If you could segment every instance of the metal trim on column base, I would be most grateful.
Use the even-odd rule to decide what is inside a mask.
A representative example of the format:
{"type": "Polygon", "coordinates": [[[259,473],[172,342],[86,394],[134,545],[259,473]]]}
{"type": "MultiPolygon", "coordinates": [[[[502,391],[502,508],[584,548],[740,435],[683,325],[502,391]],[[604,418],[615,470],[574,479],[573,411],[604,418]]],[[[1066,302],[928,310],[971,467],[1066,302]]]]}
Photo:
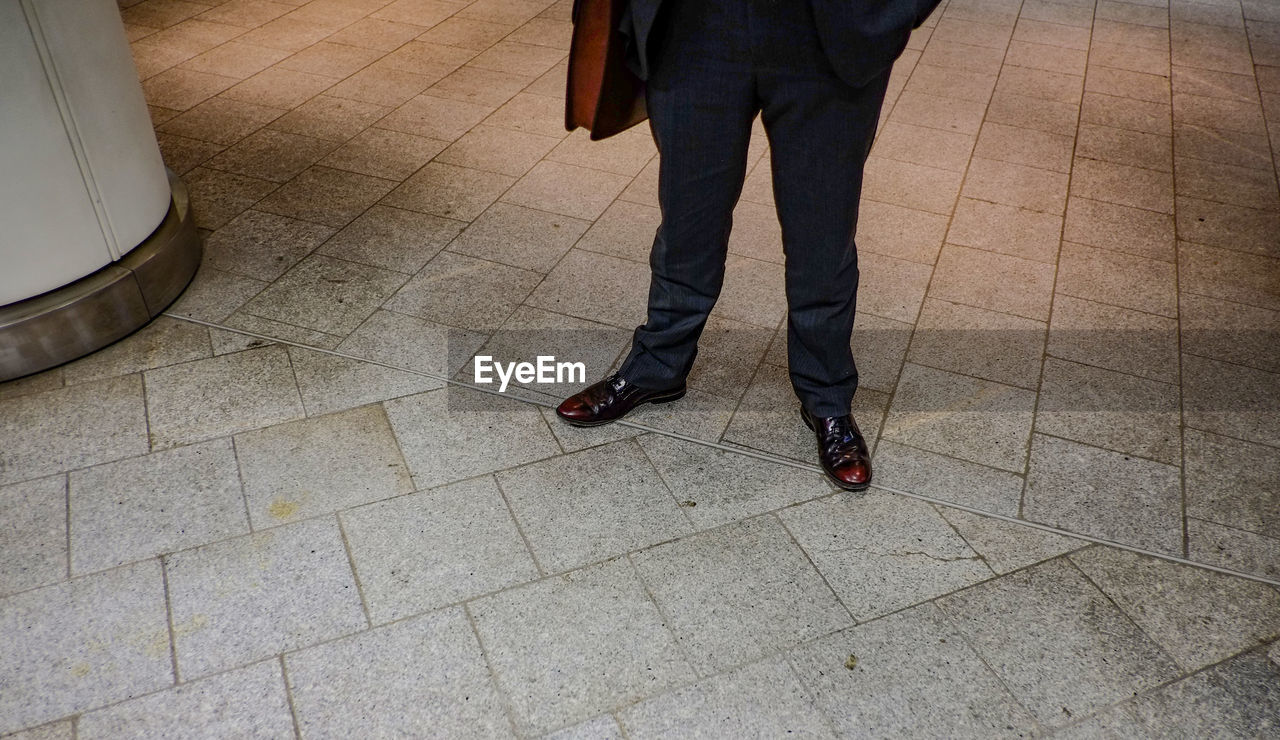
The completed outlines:
{"type": "Polygon", "coordinates": [[[121,339],[150,322],[182,293],[200,265],[202,250],[191,210],[188,190],[172,171],[168,172],[172,198],[169,211],[155,232],[121,259],[73,283],[41,295],[0,307],[0,382],[48,369],[88,354],[121,339]]]}

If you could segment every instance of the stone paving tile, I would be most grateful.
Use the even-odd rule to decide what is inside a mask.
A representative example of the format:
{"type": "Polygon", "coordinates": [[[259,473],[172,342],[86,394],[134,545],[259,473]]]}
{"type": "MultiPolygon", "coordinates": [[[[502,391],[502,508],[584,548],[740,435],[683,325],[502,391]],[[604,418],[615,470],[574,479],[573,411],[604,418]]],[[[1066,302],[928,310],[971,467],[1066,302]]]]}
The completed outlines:
{"type": "Polygon", "coordinates": [[[311,255],[242,307],[241,312],[339,336],[347,335],[356,328],[406,282],[407,276],[402,273],[319,255],[311,255]]]}
{"type": "Polygon", "coordinates": [[[237,275],[209,266],[206,261],[182,295],[165,312],[172,315],[205,321],[222,322],[238,308],[267,286],[267,282],[237,275]]]}
{"type": "Polygon", "coordinates": [[[830,488],[819,474],[776,463],[714,449],[698,444],[656,434],[646,434],[638,440],[646,455],[670,488],[680,496],[687,516],[699,527],[706,528],[728,523],[830,493],[830,488]],[[735,481],[731,487],[723,485],[726,478],[735,481]]]}
{"type": "Polygon", "coordinates": [[[147,411],[152,449],[161,449],[213,438],[303,417],[303,410],[296,383],[285,349],[278,345],[147,371],[147,411]]]}
{"type": "Polygon", "coordinates": [[[880,157],[869,157],[865,168],[863,196],[869,199],[947,216],[951,212],[960,189],[962,177],[960,173],[939,168],[896,161],[880,157]]]}
{"type": "Polygon", "coordinates": [[[1070,555],[1071,560],[1186,671],[1194,671],[1280,636],[1280,594],[1267,585],[1168,562],[1116,549],[1095,546],[1070,555]]]}
{"type": "Polygon", "coordinates": [[[167,556],[165,566],[179,675],[185,680],[215,673],[259,659],[364,629],[367,624],[336,520],[329,518],[301,522],[167,556]]]}
{"type": "Polygon", "coordinates": [[[279,661],[270,660],[131,700],[82,715],[77,721],[77,737],[88,738],[184,736],[191,737],[287,737],[293,733],[293,720],[279,661]]]}
{"type": "Polygon", "coordinates": [[[1070,242],[1117,251],[1157,260],[1171,261],[1175,259],[1176,241],[1173,216],[1143,209],[1073,196],[1068,200],[1063,238],[1070,242]]]}
{"type": "Polygon", "coordinates": [[[1118,96],[1089,92],[1084,95],[1079,111],[1080,122],[1167,136],[1172,135],[1172,126],[1168,103],[1139,98],[1118,96]]]}
{"type": "Polygon", "coordinates": [[[1000,91],[993,95],[986,113],[985,121],[1021,127],[1063,135],[1074,135],[1078,122],[1081,118],[1081,107],[1073,103],[1056,101],[1000,91]]]}
{"type": "Polygon", "coordinates": [[[1226,361],[1272,372],[1280,372],[1280,346],[1275,341],[1276,333],[1280,328],[1280,312],[1184,293],[1179,298],[1180,323],[1182,346],[1187,353],[1226,361]]]}
{"type": "Polygon", "coordinates": [[[1253,254],[1188,243],[1180,241],[1178,252],[1179,288],[1184,291],[1280,311],[1280,258],[1253,254]]]}
{"type": "Polygon", "coordinates": [[[159,562],[152,560],[10,596],[0,602],[0,633],[23,638],[7,640],[0,652],[0,679],[7,689],[0,693],[0,733],[25,728],[169,686],[174,680],[165,610],[165,590],[159,562]]]}
{"type": "Polygon", "coordinates": [[[926,603],[865,625],[849,629],[791,651],[787,656],[806,686],[815,693],[817,705],[842,737],[864,736],[899,737],[945,734],[950,737],[1019,737],[1036,730],[1036,724],[936,606],[926,603]],[[894,701],[882,701],[885,696],[894,696],[894,701]]]}
{"type": "Polygon", "coordinates": [[[925,299],[907,357],[910,362],[1031,389],[1039,387],[1047,325],[1043,322],[949,302],[925,299]]]}
{"type": "Polygon", "coordinates": [[[992,572],[982,560],[929,504],[877,492],[857,496],[844,493],[784,510],[780,515],[785,525],[857,620],[866,621],[956,590],[991,577],[992,572]]]}
{"type": "Polygon", "coordinates": [[[313,736],[353,735],[459,737],[512,737],[511,727],[485,664],[484,654],[461,609],[456,608],[411,619],[286,655],[285,661],[299,729],[313,736]]]}
{"type": "Polygon", "coordinates": [[[595,220],[630,182],[629,177],[545,160],[535,166],[501,198],[507,202],[582,219],[595,220]]]}
{"type": "Polygon", "coordinates": [[[624,440],[498,473],[497,479],[536,558],[544,569],[554,574],[686,534],[692,529],[662,479],[634,441],[624,440]]]}
{"type": "Polygon", "coordinates": [[[378,61],[326,90],[324,94],[387,106],[400,106],[421,93],[447,74],[447,70],[442,69],[425,75],[394,68],[378,61]]]}
{"type": "Polygon", "coordinates": [[[500,202],[494,204],[471,223],[449,247],[451,251],[543,273],[548,272],[590,226],[590,222],[500,202]]]}
{"type": "Polygon", "coordinates": [[[184,175],[224,149],[222,145],[197,140],[172,134],[157,132],[156,137],[165,165],[179,175],[184,175]]]}
{"type": "Polygon", "coordinates": [[[269,212],[322,224],[336,229],[345,226],[392,190],[395,182],[346,171],[315,166],[308,169],[257,204],[260,209],[269,212]]]}
{"type": "Polygon", "coordinates": [[[0,596],[64,580],[68,573],[66,478],[60,475],[0,487],[0,521],[5,522],[0,529],[0,596]]]}
{"type": "MultiPolygon", "coordinates": [[[[642,262],[647,261],[661,218],[659,208],[630,202],[621,199],[615,201],[589,228],[575,245],[579,249],[642,262]]],[[[741,200],[739,208],[759,205],[741,200]]],[[[763,206],[757,206],[772,216],[774,211],[763,206]]],[[[746,253],[742,250],[737,251],[731,236],[730,250],[746,253]]]]}
{"type": "MultiPolygon", "coordinates": [[[[235,85],[239,82],[236,78],[174,67],[161,72],[143,81],[142,86],[146,99],[149,104],[181,111],[187,110],[235,85]]],[[[258,100],[247,100],[261,104],[269,104],[258,100]]]]}
{"type": "Polygon", "coordinates": [[[938,604],[1011,692],[1043,725],[1060,726],[1178,676],[1178,669],[1165,653],[1072,566],[1059,558],[939,599],[938,604]]]}
{"type": "Polygon", "coordinates": [[[530,306],[630,329],[643,321],[643,307],[646,303],[650,274],[645,265],[613,257],[575,249],[569,251],[526,300],[530,306]]]}
{"type": "Polygon", "coordinates": [[[343,338],[340,336],[260,317],[238,310],[224,320],[224,325],[231,329],[266,336],[286,342],[293,342],[307,346],[330,350],[335,348],[343,338]]]}
{"type": "Polygon", "coordinates": [[[377,625],[538,578],[539,573],[492,477],[485,476],[436,489],[348,510],[341,513],[342,523],[372,621],[377,625]]]}
{"type": "Polygon", "coordinates": [[[503,322],[540,282],[541,277],[538,273],[467,256],[450,251],[445,251],[438,254],[416,275],[385,302],[385,309],[422,318],[445,325],[480,331],[495,331],[503,322]]]}
{"type": "Polygon", "coordinates": [[[388,401],[384,405],[417,488],[423,489],[558,455],[561,451],[538,411],[525,404],[455,387],[446,388],[388,401]]]}
{"type": "Polygon", "coordinates": [[[325,95],[319,95],[269,124],[270,129],[341,143],[346,142],[362,132],[390,111],[388,107],[375,104],[325,95]]]}
{"type": "Polygon", "coordinates": [[[1174,210],[1173,202],[1174,184],[1173,177],[1168,173],[1121,164],[1077,157],[1072,172],[1073,192],[1081,197],[1164,213],[1172,214],[1174,210]]]}
{"type": "MultiPolygon", "coordinates": [[[[935,263],[944,238],[948,234],[947,219],[939,215],[865,199],[860,204],[857,240],[860,253],[873,252],[900,259],[928,264],[935,263]]],[[[956,220],[966,200],[961,198],[957,211],[956,220]]],[[[735,220],[735,234],[740,224],[735,220]]]]}
{"type": "Polygon", "coordinates": [[[1254,252],[1275,256],[1280,255],[1280,249],[1275,246],[1275,235],[1280,232],[1280,214],[1210,201],[1178,196],[1178,231],[1186,241],[1235,250],[1254,252]]]}
{"type": "Polygon", "coordinates": [[[657,405],[649,404],[635,411],[630,420],[649,428],[705,441],[714,441],[721,438],[734,414],[738,399],[725,395],[713,394],[696,389],[689,389],[684,397],[677,402],[657,405]]]}
{"type": "Polygon", "coordinates": [[[378,310],[355,331],[337,345],[337,350],[342,353],[389,366],[429,374],[438,378],[451,377],[487,339],[486,335],[445,326],[414,317],[388,311],[378,310]]]}
{"type": "Polygon", "coordinates": [[[417,273],[465,227],[465,223],[424,213],[379,205],[375,205],[365,212],[319,247],[315,253],[405,273],[417,273]]]}
{"type": "Polygon", "coordinates": [[[858,298],[859,311],[906,323],[914,323],[917,317],[927,289],[932,271],[930,266],[869,252],[859,255],[860,280],[858,298]]]}
{"type": "Polygon", "coordinates": [[[711,315],[771,330],[785,317],[787,309],[784,284],[784,272],[781,266],[774,263],[731,255],[727,258],[722,293],[711,315]]]}
{"type": "Polygon", "coordinates": [[[826,722],[812,703],[807,692],[785,661],[775,658],[750,665],[650,699],[619,712],[621,722],[631,738],[660,738],[678,735],[705,737],[791,736],[829,738],[834,736],[826,722]]]}
{"type": "Polygon", "coordinates": [[[591,141],[585,129],[579,129],[562,140],[547,156],[547,160],[633,177],[641,171],[657,153],[652,137],[646,129],[638,128],[601,141],[591,141]]]}
{"type": "Polygon", "coordinates": [[[1048,319],[1055,272],[1052,265],[949,244],[944,246],[933,274],[929,295],[934,298],[1043,321],[1048,319]]]}
{"type": "Polygon", "coordinates": [[[1188,426],[1271,446],[1280,446],[1280,407],[1277,403],[1277,395],[1280,391],[1280,375],[1190,355],[1183,355],[1184,422],[1188,426]]]}
{"type": "Polygon", "coordinates": [[[1177,467],[1035,433],[1032,440],[1030,461],[1022,515],[1030,520],[1163,553],[1177,555],[1182,549],[1181,506],[1181,489],[1177,467]]]}
{"type": "Polygon", "coordinates": [[[1221,199],[1223,193],[1231,193],[1234,204],[1269,211],[1280,210],[1280,199],[1277,195],[1276,174],[1272,169],[1256,169],[1217,162],[1210,162],[1178,156],[1175,160],[1175,174],[1178,192],[1186,196],[1207,199],[1221,199]]]}
{"type": "Polygon", "coordinates": [[[1049,331],[1048,355],[1165,382],[1178,382],[1178,325],[1175,319],[1059,295],[1054,299],[1054,309],[1049,331]]]}
{"type": "Polygon", "coordinates": [[[875,446],[876,483],[890,489],[908,491],[1006,516],[1017,516],[1024,481],[1019,475],[897,443],[889,439],[883,439],[875,446]]]}
{"type": "Polygon", "coordinates": [[[1174,385],[1148,380],[1085,365],[1046,358],[1036,418],[1036,431],[1175,465],[1181,464],[1179,388],[1174,385]]]}
{"type": "Polygon", "coordinates": [[[325,226],[256,210],[247,210],[236,217],[209,237],[205,244],[205,259],[207,264],[218,269],[263,281],[275,281],[333,233],[333,229],[325,226]]]}
{"type": "Polygon", "coordinates": [[[411,492],[413,488],[408,469],[400,455],[385,414],[380,406],[372,405],[330,415],[292,422],[242,433],[235,436],[236,453],[244,486],[244,503],[255,529],[313,517],[354,506],[411,492]]]}
{"type": "Polygon", "coordinates": [[[767,350],[774,331],[765,328],[727,319],[713,313],[709,318],[699,339],[698,353],[686,379],[688,387],[728,397],[741,397],[767,350]]]}
{"type": "Polygon", "coordinates": [[[1024,468],[1035,400],[1035,392],[909,363],[905,367],[885,423],[883,434],[885,438],[989,466],[1020,473],[1024,468]]]}
{"type": "Polygon", "coordinates": [[[0,485],[47,476],[51,474],[139,455],[148,451],[146,409],[141,375],[132,374],[0,401],[0,485]]]}
{"type": "Polygon", "coordinates": [[[556,439],[566,452],[573,452],[644,434],[645,430],[634,427],[614,424],[591,428],[574,427],[565,423],[556,416],[554,408],[545,405],[539,409],[556,439]]]}
{"type": "MultiPolygon", "coordinates": [[[[1095,67],[1088,68],[1085,84],[1086,95],[1092,93],[1116,97],[1127,97],[1151,103],[1171,104],[1170,81],[1166,77],[1104,67],[1095,67]]],[[[1179,68],[1175,68],[1175,78],[1177,72],[1179,68]]]]}
{"type": "Polygon", "coordinates": [[[1063,220],[1058,216],[996,203],[962,197],[958,202],[954,216],[946,233],[946,242],[1046,263],[1056,263],[1063,220]]]}
{"type": "MultiPolygon", "coordinates": [[[[208,50],[193,57],[180,64],[181,68],[233,77],[243,80],[256,74],[287,57],[288,53],[284,51],[235,41],[231,41],[208,50]]],[[[230,100],[225,98],[213,98],[205,103],[230,100]]],[[[255,7],[262,7],[267,4],[262,4],[255,7]]]]}
{"type": "Polygon", "coordinates": [[[552,137],[483,125],[478,125],[456,140],[436,158],[438,162],[493,172],[516,178],[524,176],[546,155],[557,145],[559,139],[552,137]]]}
{"type": "Polygon", "coordinates": [[[518,732],[544,732],[593,717],[599,712],[643,699],[694,679],[694,674],[627,559],[611,561],[478,600],[469,606],[479,635],[498,682],[510,702],[518,732]]]}
{"type": "Polygon", "coordinates": [[[1274,580],[1280,577],[1280,540],[1194,518],[1187,517],[1188,555],[1193,561],[1260,575],[1274,580]]]}
{"type": "Polygon", "coordinates": [[[186,174],[184,178],[190,192],[196,225],[200,228],[217,229],[257,203],[265,196],[277,189],[278,185],[268,181],[242,176],[201,167],[197,167],[186,174]]]}
{"type": "Polygon", "coordinates": [[[467,65],[456,69],[427,89],[426,93],[432,96],[482,105],[492,109],[503,104],[528,85],[528,76],[467,65]]]}
{"type": "Polygon", "coordinates": [[[1187,515],[1280,538],[1280,504],[1273,495],[1276,482],[1280,480],[1280,461],[1272,448],[1188,428],[1184,432],[1186,505],[1187,515]]]}
{"type": "Polygon", "coordinates": [[[1003,575],[1078,549],[1086,544],[1084,541],[967,512],[943,506],[936,506],[939,512],[983,559],[995,573],[1003,575]]]}
{"type": "Polygon", "coordinates": [[[68,364],[63,369],[65,382],[68,386],[92,380],[120,376],[153,368],[204,358],[212,355],[208,332],[204,327],[162,316],[129,336],[86,357],[68,364]]]}
{"type": "MultiPolygon", "coordinates": [[[[296,107],[331,87],[336,82],[333,78],[273,66],[226,89],[222,96],[232,99],[264,106],[291,109],[296,107]]],[[[241,40],[249,41],[253,32],[242,37],[241,40]]]]}
{"type": "Polygon", "coordinates": [[[1117,707],[1074,726],[1061,735],[1069,738],[1158,736],[1184,732],[1189,736],[1219,735],[1240,737],[1273,734],[1280,725],[1275,718],[1280,711],[1280,693],[1274,680],[1275,666],[1267,664],[1266,656],[1258,650],[1229,660],[1152,692],[1131,699],[1117,707]]]}
{"type": "MultiPolygon", "coordinates": [[[[1166,136],[1090,124],[1082,124],[1075,145],[1075,151],[1080,157],[1111,162],[1160,171],[1172,171],[1173,140],[1166,136]]],[[[1182,150],[1184,142],[1180,136],[1178,147],[1182,150]]]]}
{"type": "Polygon", "coordinates": [[[71,574],[76,575],[110,568],[248,532],[235,453],[228,439],[221,439],[75,471],[69,476],[69,511],[71,574]]]}
{"type": "Polygon", "coordinates": [[[712,531],[654,547],[630,557],[669,626],[702,675],[709,675],[851,625],[853,619],[776,518],[766,516],[739,522],[712,531]]]}
{"type": "Polygon", "coordinates": [[[64,387],[63,367],[54,368],[12,380],[0,382],[0,400],[51,390],[55,390],[64,387]]]}
{"type": "Polygon", "coordinates": [[[303,403],[308,416],[317,416],[360,406],[367,404],[436,389],[443,386],[442,381],[416,374],[384,367],[380,365],[298,348],[290,347],[288,351],[303,403]]]}
{"type": "Polygon", "coordinates": [[[429,162],[401,184],[381,201],[386,205],[432,214],[453,219],[470,221],[478,216],[515,182],[514,177],[436,162],[429,162]]]}
{"type": "Polygon", "coordinates": [[[392,180],[401,180],[411,175],[445,149],[447,143],[437,140],[379,128],[368,128],[351,138],[319,161],[324,166],[392,180]]]}
{"type": "Polygon", "coordinates": [[[546,740],[625,740],[622,731],[616,719],[611,715],[605,714],[579,723],[555,732],[541,736],[546,740]]]}
{"type": "Polygon", "coordinates": [[[567,134],[564,127],[564,99],[522,92],[492,113],[485,121],[488,125],[557,138],[564,138],[567,134]]]}
{"type": "Polygon", "coordinates": [[[74,720],[67,719],[62,721],[48,724],[18,732],[14,734],[5,736],[6,740],[75,740],[74,720]]]}
{"type": "Polygon", "coordinates": [[[328,154],[336,145],[332,142],[268,128],[256,132],[209,160],[205,165],[211,168],[279,183],[286,183],[328,154]]]}

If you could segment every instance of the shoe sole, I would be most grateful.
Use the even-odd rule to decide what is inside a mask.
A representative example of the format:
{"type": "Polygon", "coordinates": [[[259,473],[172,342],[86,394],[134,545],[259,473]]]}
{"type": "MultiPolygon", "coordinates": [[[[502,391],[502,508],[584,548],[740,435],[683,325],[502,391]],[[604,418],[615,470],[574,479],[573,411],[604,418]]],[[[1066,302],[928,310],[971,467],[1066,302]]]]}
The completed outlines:
{"type": "MultiPolygon", "coordinates": [[[[840,479],[833,475],[824,468],[822,468],[825,475],[831,481],[841,489],[853,492],[859,492],[867,490],[871,484],[871,478],[862,483],[849,483],[840,479]]],[[[816,429],[807,415],[803,411],[800,415],[802,420],[810,430],[816,433],[816,429]]]]}
{"type": "Polygon", "coordinates": [[[601,421],[575,421],[559,415],[561,419],[571,426],[583,428],[601,426],[613,423],[623,418],[640,406],[647,404],[659,404],[673,402],[679,400],[685,396],[688,388],[683,388],[668,394],[653,396],[639,403],[627,412],[615,418],[601,421]]]}

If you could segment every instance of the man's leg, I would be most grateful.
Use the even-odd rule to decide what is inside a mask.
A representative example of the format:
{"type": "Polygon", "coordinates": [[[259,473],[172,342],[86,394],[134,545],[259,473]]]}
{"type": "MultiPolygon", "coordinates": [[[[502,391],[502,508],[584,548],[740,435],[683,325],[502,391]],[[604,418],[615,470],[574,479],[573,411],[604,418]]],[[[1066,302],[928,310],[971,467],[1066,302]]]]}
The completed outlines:
{"type": "Polygon", "coordinates": [[[812,70],[784,69],[761,75],[764,124],[770,139],[775,197],[784,243],[788,305],[788,359],[792,384],[804,408],[816,417],[847,416],[859,378],[850,348],[859,273],[854,239],[864,164],[874,135],[888,79],[888,72],[858,90],[848,87],[826,68],[812,70]]]}
{"type": "Polygon", "coordinates": [[[733,210],[743,186],[751,127],[757,109],[754,76],[741,36],[741,22],[733,17],[741,2],[687,2],[674,4],[654,47],[654,65],[646,92],[650,123],[660,155],[659,192],[662,220],[650,255],[652,274],[646,322],[635,330],[631,349],[619,372],[630,383],[655,390],[681,385],[692,364],[701,330],[721,290],[733,210]]]}

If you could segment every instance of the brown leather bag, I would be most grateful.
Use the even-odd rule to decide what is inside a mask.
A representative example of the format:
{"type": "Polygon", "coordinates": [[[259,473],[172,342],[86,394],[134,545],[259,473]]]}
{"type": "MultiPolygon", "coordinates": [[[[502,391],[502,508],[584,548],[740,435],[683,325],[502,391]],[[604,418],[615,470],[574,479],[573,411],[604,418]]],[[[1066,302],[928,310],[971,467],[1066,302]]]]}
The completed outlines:
{"type": "Polygon", "coordinates": [[[575,0],[573,12],[574,27],[569,58],[566,97],[566,129],[571,131],[579,127],[589,129],[591,140],[599,140],[616,134],[646,119],[644,84],[625,64],[625,38],[618,29],[626,0],[575,0]]]}

